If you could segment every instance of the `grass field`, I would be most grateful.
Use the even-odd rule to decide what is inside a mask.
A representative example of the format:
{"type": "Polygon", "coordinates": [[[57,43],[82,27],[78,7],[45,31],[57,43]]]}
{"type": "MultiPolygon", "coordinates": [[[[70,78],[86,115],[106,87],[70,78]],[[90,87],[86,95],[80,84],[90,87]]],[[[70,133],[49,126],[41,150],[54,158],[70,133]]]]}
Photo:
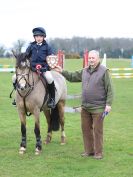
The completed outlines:
{"type": "MultiPolygon", "coordinates": [[[[12,74],[10,73],[0,73],[0,177],[71,177],[133,177],[133,79],[113,79],[115,93],[115,97],[111,113],[105,118],[104,127],[104,159],[98,161],[91,158],[82,158],[80,154],[83,150],[83,144],[80,123],[80,114],[78,113],[73,114],[67,113],[65,115],[65,128],[67,139],[67,144],[63,146],[60,145],[60,132],[53,132],[53,138],[51,144],[47,145],[43,145],[43,150],[41,156],[35,156],[34,153],[35,140],[34,131],[34,121],[33,117],[27,118],[27,150],[26,154],[22,156],[18,154],[21,134],[20,131],[20,124],[16,108],[12,107],[11,102],[9,98],[9,94],[12,88],[11,78],[12,74]]],[[[74,71],[82,68],[82,60],[65,60],[65,69],[72,71],[74,71]]],[[[108,67],[130,67],[130,60],[110,60],[107,61],[108,67]]],[[[71,83],[67,82],[68,88],[68,94],[81,93],[81,84],[77,83],[71,83]]],[[[47,129],[46,120],[41,113],[41,132],[42,140],[45,140],[47,129]]],[[[70,100],[66,102],[69,107],[71,105],[76,106],[80,105],[80,100],[70,100]]],[[[0,59],[0,64],[14,64],[14,60],[0,59]]]]}

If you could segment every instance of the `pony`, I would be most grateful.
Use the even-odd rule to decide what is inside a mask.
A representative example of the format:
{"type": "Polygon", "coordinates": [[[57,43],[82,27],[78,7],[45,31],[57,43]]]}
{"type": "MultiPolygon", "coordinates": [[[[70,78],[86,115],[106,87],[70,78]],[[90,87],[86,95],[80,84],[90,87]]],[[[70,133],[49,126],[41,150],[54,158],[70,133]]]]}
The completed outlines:
{"type": "Polygon", "coordinates": [[[67,94],[67,88],[65,79],[59,72],[52,70],[51,71],[52,74],[54,79],[55,85],[55,101],[56,105],[55,109],[51,109],[47,107],[48,95],[48,93],[46,81],[42,76],[40,72],[33,72],[30,66],[30,59],[27,58],[25,53],[15,54],[15,52],[13,52],[14,55],[16,59],[15,73],[16,81],[16,92],[15,97],[17,108],[17,109],[21,124],[21,141],[19,151],[20,154],[24,154],[26,151],[26,147],[27,143],[26,138],[27,137],[26,132],[26,116],[33,115],[35,120],[35,124],[34,131],[36,139],[35,152],[36,155],[40,154],[42,150],[42,143],[40,129],[40,113],[42,110],[46,118],[48,126],[46,139],[45,139],[44,143],[47,144],[51,142],[52,136],[52,130],[57,131],[61,126],[61,145],[65,144],[66,142],[66,138],[64,128],[64,118],[65,102],[67,94]]]}

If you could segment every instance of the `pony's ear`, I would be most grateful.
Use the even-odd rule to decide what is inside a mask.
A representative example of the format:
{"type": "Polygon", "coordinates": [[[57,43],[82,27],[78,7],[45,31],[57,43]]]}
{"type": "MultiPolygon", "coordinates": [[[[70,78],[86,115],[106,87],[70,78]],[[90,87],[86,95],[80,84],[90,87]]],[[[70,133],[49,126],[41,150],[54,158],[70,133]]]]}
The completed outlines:
{"type": "Polygon", "coordinates": [[[13,49],[11,50],[15,58],[17,58],[17,54],[16,53],[13,49]]]}

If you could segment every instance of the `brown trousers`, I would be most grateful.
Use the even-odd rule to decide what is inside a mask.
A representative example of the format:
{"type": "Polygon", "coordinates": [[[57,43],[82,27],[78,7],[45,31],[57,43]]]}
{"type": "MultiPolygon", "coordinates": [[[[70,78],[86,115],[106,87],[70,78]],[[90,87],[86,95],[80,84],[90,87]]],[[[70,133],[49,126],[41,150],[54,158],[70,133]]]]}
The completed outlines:
{"type": "Polygon", "coordinates": [[[95,155],[98,154],[102,154],[103,152],[103,119],[101,119],[102,113],[89,113],[87,110],[83,109],[81,111],[81,126],[83,135],[84,149],[86,153],[94,153],[95,155]]]}

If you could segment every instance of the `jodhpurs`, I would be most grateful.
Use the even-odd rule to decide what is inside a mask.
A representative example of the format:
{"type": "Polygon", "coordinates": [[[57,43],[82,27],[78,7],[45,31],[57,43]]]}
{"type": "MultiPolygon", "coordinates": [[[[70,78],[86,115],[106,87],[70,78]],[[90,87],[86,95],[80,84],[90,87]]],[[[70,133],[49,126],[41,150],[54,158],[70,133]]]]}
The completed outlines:
{"type": "Polygon", "coordinates": [[[43,73],[46,78],[46,79],[49,85],[50,84],[54,81],[54,80],[52,75],[50,71],[47,71],[43,73]]]}

